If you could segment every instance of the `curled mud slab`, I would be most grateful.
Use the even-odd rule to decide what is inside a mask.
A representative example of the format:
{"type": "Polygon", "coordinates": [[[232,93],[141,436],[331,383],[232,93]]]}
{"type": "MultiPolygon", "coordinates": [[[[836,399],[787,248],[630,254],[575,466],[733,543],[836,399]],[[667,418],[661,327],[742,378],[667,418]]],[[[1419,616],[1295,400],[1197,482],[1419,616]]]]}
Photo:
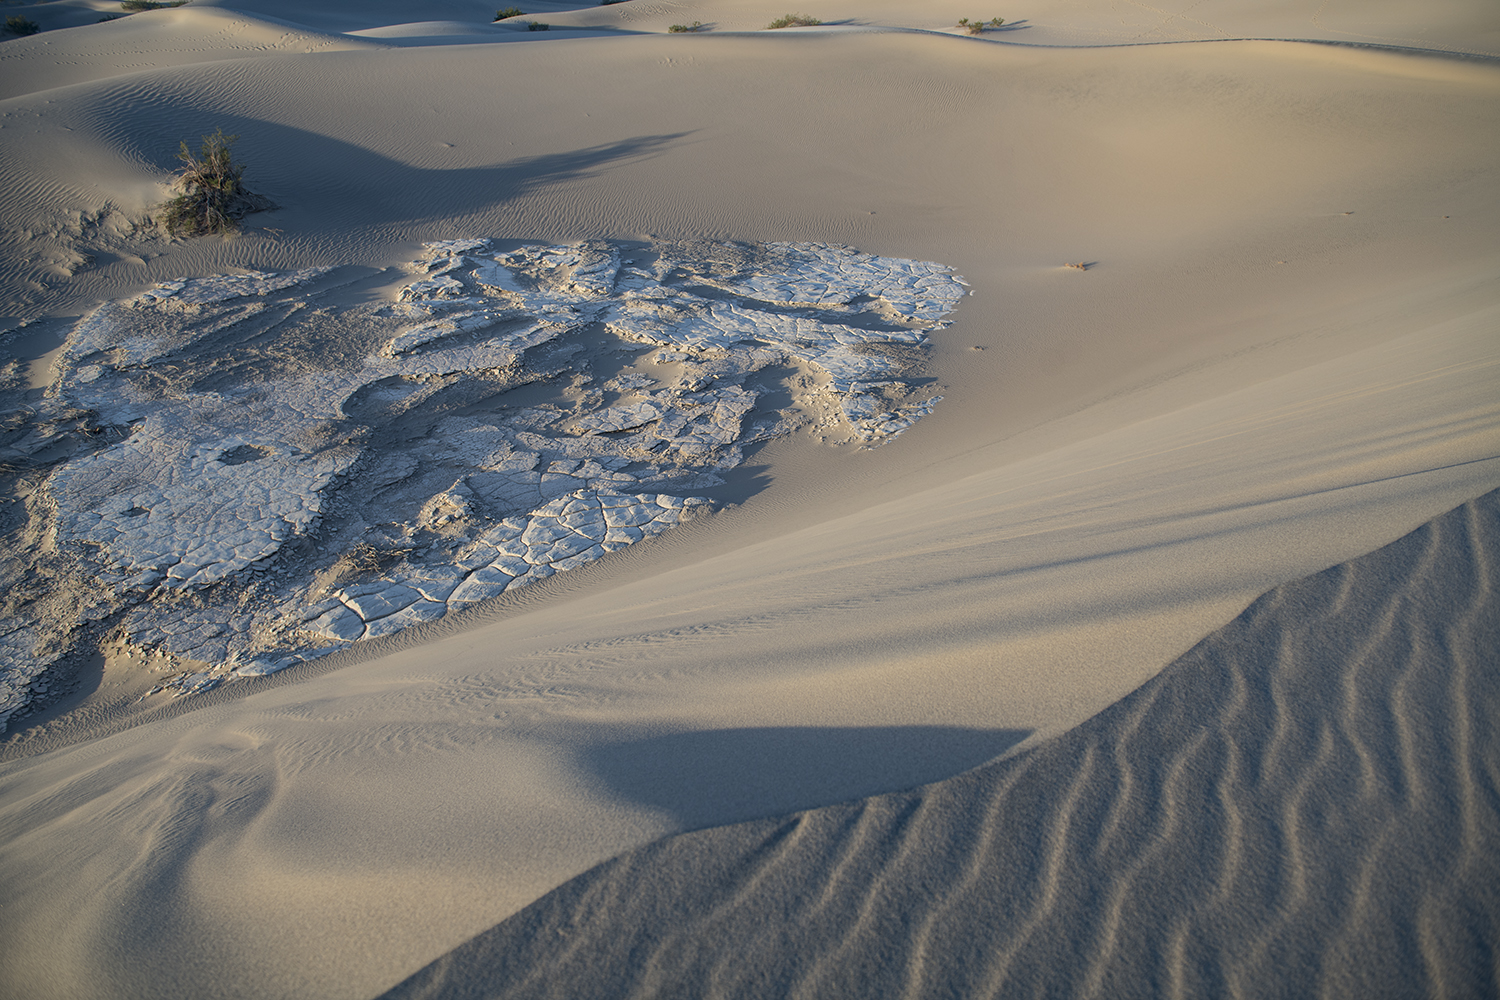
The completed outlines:
{"type": "Polygon", "coordinates": [[[10,413],[0,445],[12,491],[25,499],[24,552],[6,564],[4,620],[29,623],[0,636],[0,723],[47,687],[46,668],[72,653],[108,642],[143,651],[177,675],[163,684],[184,694],[210,689],[232,675],[259,675],[436,618],[651,537],[712,505],[698,494],[721,484],[749,446],[812,424],[844,441],[875,446],[904,431],[938,402],[913,384],[914,356],[965,291],[943,264],[879,257],[825,244],[603,243],[499,249],[486,239],[431,243],[384,302],[342,306],[333,292],[353,280],[336,267],[176,280],[94,311],[71,331],[43,406],[10,413]]]}

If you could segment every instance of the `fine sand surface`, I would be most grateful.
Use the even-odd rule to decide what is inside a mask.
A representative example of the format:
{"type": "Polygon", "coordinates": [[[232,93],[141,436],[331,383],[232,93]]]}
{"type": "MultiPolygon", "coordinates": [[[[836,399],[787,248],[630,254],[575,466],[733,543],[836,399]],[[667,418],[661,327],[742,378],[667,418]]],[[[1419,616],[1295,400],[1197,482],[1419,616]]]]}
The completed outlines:
{"type": "Polygon", "coordinates": [[[1500,676],[1500,491],[1450,511],[1384,549],[1272,590],[1132,694],[1059,738],[993,765],[919,790],[668,839],[624,855],[578,878],[384,994],[388,998],[574,997],[1111,996],[1150,997],[1485,997],[1500,991],[1494,943],[1500,934],[1500,676]]]}
{"type": "MultiPolygon", "coordinates": [[[[0,384],[7,415],[39,405],[66,334],[92,309],[174,277],[343,266],[340,306],[378,305],[428,240],[810,241],[949,266],[973,288],[931,340],[928,388],[944,401],[898,439],[871,451],[804,432],[763,445],[706,496],[723,510],[486,604],[263,679],[234,681],[202,696],[135,700],[161,677],[111,644],[67,661],[36,715],[13,719],[0,753],[0,997],[372,997],[448,954],[427,981],[440,997],[524,988],[588,996],[591,969],[638,988],[706,995],[828,991],[860,971],[897,977],[846,993],[980,994],[1009,980],[1022,995],[1355,993],[1483,995],[1494,987],[1494,854],[1493,496],[1357,560],[1500,484],[1500,28],[1490,3],[1222,2],[1163,7],[1078,0],[1008,10],[890,1],[807,5],[827,28],[757,31],[786,8],[747,1],[533,7],[548,33],[490,24],[493,6],[330,1],[314,4],[226,0],[88,24],[108,3],[17,6],[49,31],[0,43],[0,384]],[[237,135],[248,186],[277,203],[233,239],[163,240],[142,219],[167,194],[178,143],[220,128],[237,135]],[[970,39],[951,25],[977,15],[1015,18],[1015,26],[970,39]],[[511,942],[578,924],[581,945],[511,942]]],[[[39,498],[45,466],[20,473],[3,509],[7,566],[39,498]]]]}

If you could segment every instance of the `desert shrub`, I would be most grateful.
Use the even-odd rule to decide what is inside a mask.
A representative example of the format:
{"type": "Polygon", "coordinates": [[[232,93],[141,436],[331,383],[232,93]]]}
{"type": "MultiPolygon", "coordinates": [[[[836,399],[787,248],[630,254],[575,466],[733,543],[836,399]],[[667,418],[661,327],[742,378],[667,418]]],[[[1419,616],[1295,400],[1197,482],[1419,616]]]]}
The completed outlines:
{"type": "Polygon", "coordinates": [[[978,35],[988,28],[998,28],[1004,25],[1004,19],[996,17],[991,19],[987,22],[980,20],[971,21],[967,18],[961,18],[957,26],[963,28],[971,35],[978,35]]]}
{"type": "Polygon", "coordinates": [[[37,23],[28,19],[23,16],[15,15],[6,18],[5,27],[7,31],[18,36],[27,36],[37,33],[40,29],[37,23]]]}
{"type": "Polygon", "coordinates": [[[238,230],[238,219],[250,212],[270,207],[266,200],[245,190],[242,183],[244,165],[232,162],[231,147],[238,137],[224,134],[221,128],[213,134],[203,136],[199,153],[195,155],[184,140],[181,144],[178,158],[183,164],[176,182],[182,191],[160,208],[158,220],[170,235],[194,235],[231,232],[238,230]]]}
{"type": "Polygon", "coordinates": [[[121,5],[122,9],[128,12],[140,12],[165,8],[173,8],[185,5],[189,0],[166,0],[166,2],[158,2],[158,0],[122,0],[121,5]]]}
{"type": "Polygon", "coordinates": [[[527,31],[545,31],[550,30],[550,25],[539,22],[528,22],[527,27],[527,31]]]}
{"type": "MultiPolygon", "coordinates": [[[[702,25],[702,21],[696,21],[689,25],[680,25],[682,24],[671,25],[668,30],[672,33],[695,32],[701,29],[702,25]]],[[[614,2],[621,2],[621,0],[614,0],[614,2]]]]}
{"type": "Polygon", "coordinates": [[[775,20],[768,25],[767,29],[777,29],[794,26],[814,26],[822,24],[821,20],[806,15],[788,14],[775,20]]]}
{"type": "Polygon", "coordinates": [[[516,7],[509,7],[497,11],[494,18],[495,22],[518,16],[522,16],[525,12],[516,7]]]}
{"type": "Polygon", "coordinates": [[[116,12],[117,13],[107,13],[100,17],[96,23],[103,23],[121,18],[125,16],[124,14],[116,12]]]}

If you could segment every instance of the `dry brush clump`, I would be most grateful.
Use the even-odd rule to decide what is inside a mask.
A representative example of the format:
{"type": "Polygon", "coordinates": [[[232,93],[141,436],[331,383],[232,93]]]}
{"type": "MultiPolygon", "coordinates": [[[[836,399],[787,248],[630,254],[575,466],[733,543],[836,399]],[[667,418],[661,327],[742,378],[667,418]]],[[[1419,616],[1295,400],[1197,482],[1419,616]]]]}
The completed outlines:
{"type": "Polygon", "coordinates": [[[28,36],[37,33],[40,29],[37,23],[19,15],[6,17],[5,26],[6,31],[19,37],[28,36]]]}
{"type": "Polygon", "coordinates": [[[676,24],[669,26],[668,32],[673,33],[698,32],[703,26],[702,21],[695,21],[690,25],[676,24]]]}
{"type": "Polygon", "coordinates": [[[199,153],[194,154],[183,140],[178,157],[183,164],[176,183],[182,191],[159,209],[157,220],[170,235],[199,235],[238,231],[238,220],[247,214],[273,207],[268,200],[245,190],[242,180],[245,165],[232,162],[231,147],[238,137],[224,134],[220,128],[214,134],[203,136],[199,153]]]}
{"type": "Polygon", "coordinates": [[[817,26],[823,23],[820,19],[814,18],[806,15],[788,14],[771,22],[766,28],[771,29],[777,29],[796,26],[817,26]]]}

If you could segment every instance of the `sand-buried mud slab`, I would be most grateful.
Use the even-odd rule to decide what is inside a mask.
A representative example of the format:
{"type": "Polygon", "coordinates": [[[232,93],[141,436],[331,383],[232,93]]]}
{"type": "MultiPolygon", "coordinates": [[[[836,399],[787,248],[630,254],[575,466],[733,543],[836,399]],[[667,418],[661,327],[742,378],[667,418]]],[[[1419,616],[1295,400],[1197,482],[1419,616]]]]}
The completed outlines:
{"type": "Polygon", "coordinates": [[[11,470],[46,477],[30,508],[34,556],[9,588],[9,619],[31,623],[0,636],[0,723],[23,705],[46,668],[82,643],[110,637],[181,662],[177,690],[204,691],[206,679],[267,674],[365,639],[387,635],[585,563],[663,531],[711,504],[693,493],[717,486],[750,446],[814,421],[841,423],[846,441],[882,444],[931,411],[939,398],[917,390],[904,348],[922,347],[965,290],[942,264],[882,257],[824,244],[655,243],[630,247],[604,242],[495,251],[487,239],[432,242],[390,303],[335,307],[319,291],[342,283],[335,267],[182,279],[98,308],[73,327],[44,407],[10,431],[11,470]],[[45,603],[13,584],[46,581],[45,603]],[[50,428],[71,416],[83,431],[68,436],[50,428]],[[791,406],[757,408],[772,389],[791,406]]]}
{"type": "Polygon", "coordinates": [[[671,838],[625,854],[577,878],[383,994],[396,998],[857,997],[1483,997],[1500,987],[1492,949],[1500,928],[1500,812],[1493,779],[1500,770],[1500,687],[1495,652],[1500,646],[1500,491],[1440,517],[1382,550],[1275,589],[1123,701],[1068,733],[1008,760],[915,791],[671,838]]]}

